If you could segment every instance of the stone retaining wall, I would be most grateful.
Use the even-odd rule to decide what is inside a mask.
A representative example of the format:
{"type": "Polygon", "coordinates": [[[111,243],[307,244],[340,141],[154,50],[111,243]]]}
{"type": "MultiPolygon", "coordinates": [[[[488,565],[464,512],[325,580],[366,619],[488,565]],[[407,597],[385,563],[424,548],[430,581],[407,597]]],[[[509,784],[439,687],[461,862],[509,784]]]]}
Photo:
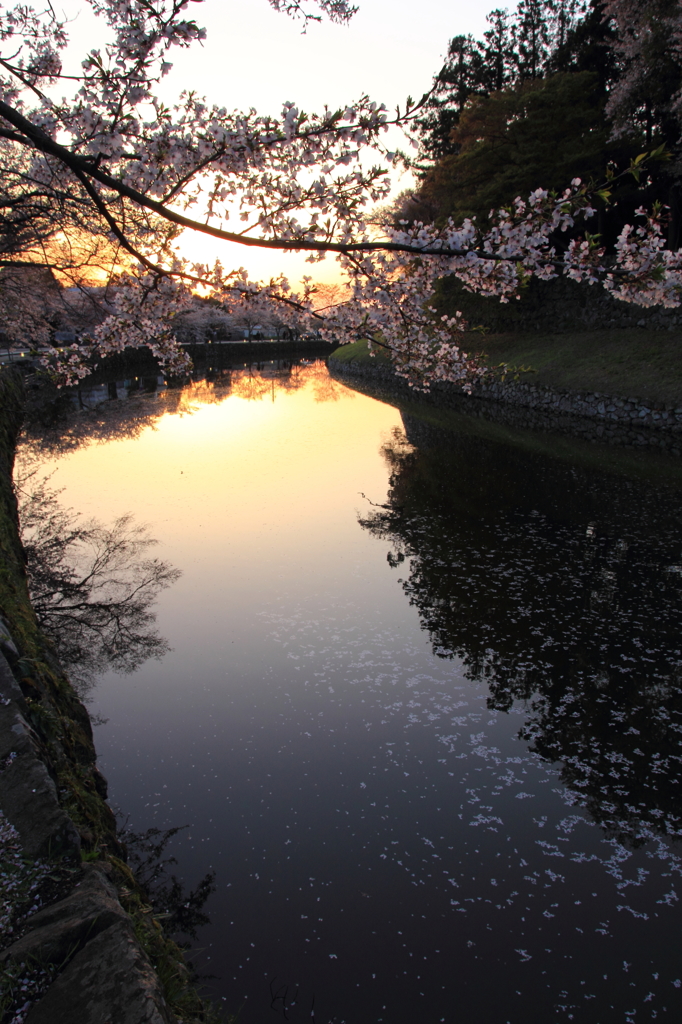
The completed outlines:
{"type": "Polygon", "coordinates": [[[663,450],[677,456],[682,455],[682,405],[672,404],[654,406],[635,398],[612,396],[597,392],[570,392],[518,381],[478,383],[471,394],[466,396],[458,386],[442,383],[435,384],[428,393],[418,392],[411,388],[386,365],[339,361],[332,358],[329,362],[330,372],[335,376],[360,380],[371,387],[378,387],[388,395],[453,409],[464,414],[495,420],[512,426],[566,433],[596,442],[604,442],[621,446],[663,450]]]}
{"type": "Polygon", "coordinates": [[[479,384],[474,390],[474,397],[528,407],[602,420],[640,429],[650,427],[667,430],[679,434],[682,430],[682,405],[671,403],[655,406],[634,398],[622,398],[598,392],[570,392],[518,381],[479,384]]]}

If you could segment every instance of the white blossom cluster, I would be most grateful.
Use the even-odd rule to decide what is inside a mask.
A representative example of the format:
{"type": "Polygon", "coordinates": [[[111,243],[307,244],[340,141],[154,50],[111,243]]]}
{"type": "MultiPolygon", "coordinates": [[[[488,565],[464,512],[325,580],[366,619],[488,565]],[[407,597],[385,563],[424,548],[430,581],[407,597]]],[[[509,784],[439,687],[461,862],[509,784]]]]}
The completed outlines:
{"type": "Polygon", "coordinates": [[[511,209],[491,213],[491,227],[481,232],[471,219],[459,226],[450,221],[441,230],[420,223],[388,234],[395,250],[343,256],[342,260],[353,285],[352,300],[330,315],[323,331],[339,340],[368,336],[391,349],[398,373],[419,388],[435,381],[452,381],[470,391],[472,382],[485,371],[476,357],[461,352],[461,335],[467,326],[461,316],[438,318],[425,299],[432,294],[437,278],[454,274],[471,292],[498,297],[502,303],[518,297],[521,283],[532,276],[548,281],[562,273],[574,280],[593,284],[599,281],[617,298],[643,305],[678,306],[682,292],[682,255],[664,249],[660,211],[650,215],[638,210],[642,223],[634,229],[626,225],[617,242],[615,260],[606,260],[604,251],[587,232],[585,238],[571,240],[562,253],[557,251],[556,237],[595,215],[588,190],[578,178],[558,197],[538,188],[525,202],[518,197],[511,209]]]}
{"type": "MultiPolygon", "coordinates": [[[[111,289],[98,326],[76,344],[55,352],[47,359],[67,383],[87,373],[88,360],[131,346],[148,345],[170,371],[181,371],[187,362],[175,340],[173,322],[198,289],[230,306],[276,303],[278,316],[299,329],[305,324],[343,342],[365,337],[389,349],[401,374],[420,387],[434,380],[458,381],[467,388],[482,368],[461,351],[462,316],[438,318],[428,304],[436,279],[454,273],[469,290],[508,301],[529,276],[548,279],[562,273],[578,281],[601,282],[619,299],[645,304],[679,304],[678,257],[663,248],[658,214],[622,232],[613,266],[588,233],[557,248],[556,238],[592,213],[588,191],[577,179],[561,196],[539,189],[492,217],[490,228],[482,232],[473,221],[437,227],[417,224],[378,234],[364,219],[370,205],[388,195],[387,168],[395,159],[380,141],[388,125],[406,123],[414,107],[391,114],[365,96],[345,108],[310,115],[287,101],[279,117],[227,110],[186,91],[172,107],[160,102],[157,86],[170,67],[171,50],[201,41],[205,31],[186,15],[190,0],[87,0],[109,27],[110,42],[85,56],[72,98],[53,98],[62,81],[61,55],[67,41],[66,28],[51,10],[0,4],[0,177],[5,213],[0,215],[0,268],[40,262],[80,288],[88,260],[83,245],[64,247],[63,239],[95,238],[90,251],[101,261],[101,238],[111,247],[111,289]],[[173,243],[184,228],[251,246],[308,252],[313,263],[327,252],[336,252],[348,280],[350,299],[323,313],[316,312],[310,281],[295,295],[283,277],[263,285],[250,282],[245,272],[194,264],[178,255],[173,243]]],[[[317,0],[320,11],[341,22],[354,13],[345,0],[317,0]]],[[[310,0],[269,0],[274,8],[310,19],[310,0]]],[[[17,326],[22,306],[6,301],[0,272],[0,321],[17,326]]],[[[26,294],[26,317],[38,322],[35,299],[26,294]]]]}
{"type": "Polygon", "coordinates": [[[682,252],[666,249],[662,229],[660,210],[649,213],[641,208],[636,212],[642,223],[635,227],[628,225],[624,228],[616,243],[618,268],[622,276],[606,275],[605,286],[617,298],[644,306],[660,306],[672,308],[679,306],[682,292],[682,252]]]}

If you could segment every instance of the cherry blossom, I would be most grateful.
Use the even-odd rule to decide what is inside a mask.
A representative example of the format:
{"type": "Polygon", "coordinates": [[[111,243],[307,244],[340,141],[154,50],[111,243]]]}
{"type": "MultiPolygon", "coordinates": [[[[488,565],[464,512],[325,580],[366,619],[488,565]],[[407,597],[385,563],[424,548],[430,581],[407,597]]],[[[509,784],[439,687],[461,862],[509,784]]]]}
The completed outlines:
{"type": "MultiPolygon", "coordinates": [[[[66,384],[86,374],[92,358],[147,344],[168,372],[182,372],[188,362],[176,340],[173,322],[194,303],[197,290],[230,308],[276,309],[278,318],[296,330],[313,330],[344,343],[362,337],[389,349],[399,373],[418,388],[443,379],[468,387],[484,368],[461,350],[463,317],[438,317],[428,303],[437,279],[452,273],[470,290],[510,302],[530,275],[546,280],[561,275],[606,288],[621,301],[672,306],[680,304],[680,258],[663,247],[660,210],[624,230],[610,260],[589,232],[593,195],[578,179],[558,196],[540,188],[493,214],[485,231],[472,221],[440,227],[416,223],[379,231],[367,218],[373,206],[389,194],[388,172],[396,157],[383,142],[388,125],[407,125],[420,106],[410,102],[392,114],[365,95],[341,109],[307,113],[288,100],[278,116],[228,110],[187,91],[170,107],[160,100],[157,87],[171,66],[173,50],[201,43],[205,31],[189,16],[190,0],[87,0],[107,27],[104,44],[84,55],[79,75],[67,76],[61,66],[69,28],[51,10],[0,3],[0,267],[11,269],[15,281],[23,266],[50,267],[59,282],[91,298],[93,268],[108,277],[96,323],[72,345],[53,349],[44,359],[66,384]],[[177,238],[186,229],[252,247],[308,252],[311,263],[335,252],[348,282],[343,301],[320,310],[311,279],[294,292],[285,278],[256,283],[242,270],[192,263],[178,254],[177,238]],[[73,95],[58,98],[67,84],[73,95]]],[[[7,339],[47,344],[54,329],[54,310],[44,310],[26,287],[23,299],[10,296],[6,269],[0,272],[0,316],[7,339]]],[[[355,11],[343,0],[269,0],[273,8],[306,20],[324,15],[343,22],[355,11]]]]}

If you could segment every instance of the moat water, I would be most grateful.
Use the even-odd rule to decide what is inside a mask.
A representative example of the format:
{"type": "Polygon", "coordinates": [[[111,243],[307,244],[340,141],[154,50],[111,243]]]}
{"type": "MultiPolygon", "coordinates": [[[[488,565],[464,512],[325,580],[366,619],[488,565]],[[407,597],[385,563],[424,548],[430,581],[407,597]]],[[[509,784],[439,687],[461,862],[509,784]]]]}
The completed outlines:
{"type": "Polygon", "coordinates": [[[113,804],[123,809],[135,829],[189,825],[173,842],[177,873],[190,884],[214,869],[217,888],[206,908],[212,922],[200,931],[196,962],[214,999],[245,1024],[281,1019],[352,1024],[523,1024],[639,1022],[682,1018],[682,924],[679,902],[682,844],[682,485],[675,465],[653,470],[597,451],[524,439],[457,419],[436,423],[332,382],[323,365],[266,366],[220,374],[180,390],[134,380],[82,391],[80,404],[95,411],[33,443],[67,505],[106,522],[131,511],[160,542],[155,554],[182,570],[182,578],[159,596],[157,625],[173,649],[130,675],[105,674],[91,693],[91,709],[104,719],[95,740],[113,804]]]}

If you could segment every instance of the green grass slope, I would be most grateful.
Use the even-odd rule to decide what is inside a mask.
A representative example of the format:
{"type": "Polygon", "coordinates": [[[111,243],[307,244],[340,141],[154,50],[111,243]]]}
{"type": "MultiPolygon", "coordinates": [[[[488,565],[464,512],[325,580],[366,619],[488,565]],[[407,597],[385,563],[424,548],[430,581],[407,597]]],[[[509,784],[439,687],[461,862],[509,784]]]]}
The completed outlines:
{"type": "MultiPolygon", "coordinates": [[[[464,335],[462,345],[465,350],[484,354],[487,363],[492,366],[504,363],[532,368],[532,372],[522,373],[520,379],[546,386],[573,391],[596,391],[611,395],[642,399],[656,405],[673,403],[682,405],[682,330],[665,331],[634,328],[615,330],[602,330],[542,336],[539,332],[482,335],[474,332],[464,335]]],[[[330,358],[342,362],[354,360],[362,364],[371,364],[375,359],[382,363],[388,362],[388,356],[380,349],[374,358],[368,353],[366,342],[358,342],[338,348],[330,358]]]]}

